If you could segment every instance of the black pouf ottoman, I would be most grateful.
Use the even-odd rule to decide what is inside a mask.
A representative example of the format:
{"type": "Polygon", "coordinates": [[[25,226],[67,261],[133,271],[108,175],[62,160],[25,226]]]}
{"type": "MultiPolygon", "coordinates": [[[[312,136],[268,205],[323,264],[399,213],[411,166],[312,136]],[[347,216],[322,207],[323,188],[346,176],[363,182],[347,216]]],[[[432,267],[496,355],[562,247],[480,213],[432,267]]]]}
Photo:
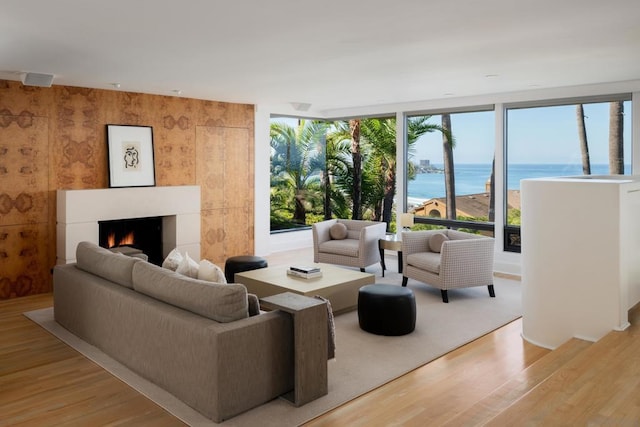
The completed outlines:
{"type": "Polygon", "coordinates": [[[383,284],[361,286],[358,296],[358,315],[360,328],[371,333],[388,336],[397,336],[411,333],[415,329],[416,317],[415,295],[411,289],[395,285],[383,284]]]}
{"type": "Polygon", "coordinates": [[[225,276],[228,283],[233,283],[235,274],[241,272],[268,267],[267,260],[261,257],[248,255],[246,256],[236,256],[228,258],[225,263],[225,276]]]}

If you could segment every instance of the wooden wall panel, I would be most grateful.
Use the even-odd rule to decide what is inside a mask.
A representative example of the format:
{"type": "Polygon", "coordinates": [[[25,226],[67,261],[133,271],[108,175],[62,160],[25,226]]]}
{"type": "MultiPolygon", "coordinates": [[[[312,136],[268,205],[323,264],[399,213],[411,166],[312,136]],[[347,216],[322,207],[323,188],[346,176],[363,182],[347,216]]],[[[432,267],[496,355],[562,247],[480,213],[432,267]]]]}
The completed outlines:
{"type": "Polygon", "coordinates": [[[225,245],[226,257],[253,253],[253,227],[248,224],[250,208],[244,206],[239,208],[230,208],[224,209],[225,227],[228,237],[232,232],[232,236],[225,239],[225,245]]]}
{"type": "Polygon", "coordinates": [[[0,272],[0,298],[17,297],[48,290],[49,284],[49,218],[48,175],[49,171],[48,130],[48,118],[35,116],[35,112],[21,109],[19,115],[0,115],[0,272]]]}
{"type": "Polygon", "coordinates": [[[218,203],[224,200],[225,193],[224,189],[225,185],[225,155],[224,138],[225,128],[215,127],[198,126],[196,132],[196,165],[197,177],[196,184],[201,185],[201,209],[205,211],[223,207],[218,203]]]}
{"type": "Polygon", "coordinates": [[[51,164],[51,186],[56,189],[81,189],[102,188],[106,186],[106,161],[101,136],[104,121],[101,116],[99,91],[93,89],[53,86],[54,97],[51,117],[52,131],[50,142],[51,164]]]}
{"type": "Polygon", "coordinates": [[[230,230],[225,225],[225,214],[224,209],[210,209],[208,210],[203,210],[201,214],[201,228],[202,232],[201,249],[201,258],[206,259],[222,267],[225,261],[228,257],[225,244],[230,237],[226,233],[232,234],[230,230]]]}
{"type": "Polygon", "coordinates": [[[231,256],[253,253],[253,206],[254,202],[253,189],[253,144],[246,143],[253,140],[252,135],[247,128],[222,127],[218,126],[199,126],[196,133],[196,148],[197,158],[196,163],[197,179],[196,183],[201,186],[203,219],[202,220],[202,230],[210,230],[201,244],[203,256],[214,262],[219,263],[231,256]]]}
{"type": "Polygon", "coordinates": [[[48,88],[26,87],[17,81],[0,81],[0,299],[51,291],[51,269],[55,263],[56,224],[55,193],[57,189],[108,188],[106,124],[153,126],[154,133],[154,153],[156,169],[156,186],[198,184],[202,186],[202,219],[201,256],[221,265],[228,256],[253,253],[254,107],[249,105],[98,89],[55,86],[48,88]]]}
{"type": "Polygon", "coordinates": [[[50,235],[47,224],[20,225],[0,227],[0,299],[4,299],[51,291],[50,280],[50,265],[48,260],[50,235]]]}
{"type": "Polygon", "coordinates": [[[16,116],[6,116],[0,116],[0,226],[27,223],[46,223],[48,219],[48,119],[26,115],[16,116]]]}
{"type": "Polygon", "coordinates": [[[157,185],[193,185],[196,181],[196,156],[194,108],[195,100],[185,98],[167,97],[155,97],[158,99],[155,122],[159,124],[154,129],[154,144],[157,168],[156,173],[157,185]]]}

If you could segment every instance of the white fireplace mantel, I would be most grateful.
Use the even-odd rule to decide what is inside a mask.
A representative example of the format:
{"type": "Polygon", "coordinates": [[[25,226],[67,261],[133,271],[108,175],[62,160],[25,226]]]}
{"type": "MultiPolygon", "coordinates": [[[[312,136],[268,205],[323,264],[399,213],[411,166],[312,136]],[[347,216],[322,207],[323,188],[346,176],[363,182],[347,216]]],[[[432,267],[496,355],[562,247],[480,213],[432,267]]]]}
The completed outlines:
{"type": "Polygon", "coordinates": [[[200,260],[200,215],[201,199],[199,186],[168,186],[164,187],[145,187],[80,190],[57,190],[57,264],[75,262],[75,252],[78,242],[89,241],[98,244],[99,236],[98,221],[152,217],[163,217],[163,255],[166,256],[173,248],[177,248],[182,252],[188,252],[190,257],[196,260],[200,260]]]}

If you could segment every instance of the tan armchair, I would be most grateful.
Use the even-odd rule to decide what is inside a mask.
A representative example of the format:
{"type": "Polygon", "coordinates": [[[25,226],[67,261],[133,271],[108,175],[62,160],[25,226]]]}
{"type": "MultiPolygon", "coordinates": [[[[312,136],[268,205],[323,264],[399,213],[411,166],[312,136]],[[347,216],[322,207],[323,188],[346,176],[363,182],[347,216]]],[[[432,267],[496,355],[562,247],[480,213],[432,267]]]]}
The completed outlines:
{"type": "Polygon", "coordinates": [[[482,286],[487,286],[491,297],[495,297],[493,280],[494,238],[452,230],[431,230],[425,231],[402,232],[403,276],[402,286],[407,286],[408,277],[420,281],[441,290],[443,302],[448,303],[448,289],[482,286]]]}
{"type": "Polygon", "coordinates": [[[357,267],[364,272],[367,266],[380,262],[380,257],[378,241],[385,236],[387,224],[383,222],[366,221],[362,220],[332,219],[314,224],[312,228],[314,253],[314,262],[326,263],[357,267]],[[344,232],[343,236],[339,235],[340,229],[344,232]],[[344,226],[333,226],[340,223],[344,226]]]}

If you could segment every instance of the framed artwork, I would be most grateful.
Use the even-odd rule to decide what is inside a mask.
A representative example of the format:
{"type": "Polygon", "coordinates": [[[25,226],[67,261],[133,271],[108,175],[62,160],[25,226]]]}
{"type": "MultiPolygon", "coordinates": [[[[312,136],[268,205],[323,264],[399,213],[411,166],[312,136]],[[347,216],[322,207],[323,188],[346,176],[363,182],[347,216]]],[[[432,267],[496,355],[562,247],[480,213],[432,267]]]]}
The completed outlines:
{"type": "Polygon", "coordinates": [[[151,126],[112,125],[108,123],[107,128],[109,178],[109,187],[122,187],[155,186],[154,150],[153,145],[153,131],[151,126]]]}

